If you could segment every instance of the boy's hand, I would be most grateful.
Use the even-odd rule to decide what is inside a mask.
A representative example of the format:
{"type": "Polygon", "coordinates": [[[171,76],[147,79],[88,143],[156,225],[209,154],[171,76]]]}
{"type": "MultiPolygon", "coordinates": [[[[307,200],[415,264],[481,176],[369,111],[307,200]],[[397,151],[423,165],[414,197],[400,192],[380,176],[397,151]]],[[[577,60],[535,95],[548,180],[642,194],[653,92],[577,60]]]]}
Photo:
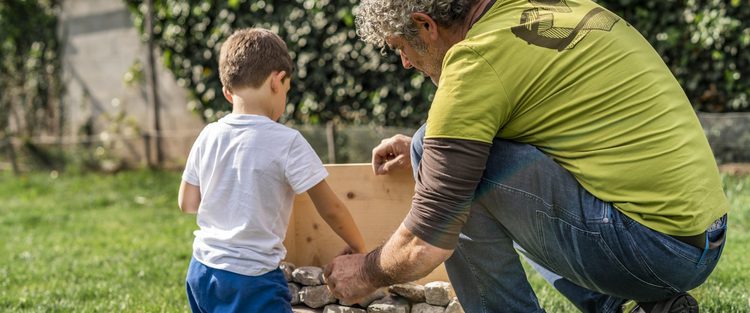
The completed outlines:
{"type": "Polygon", "coordinates": [[[353,254],[355,253],[353,249],[349,246],[347,246],[339,252],[336,256],[347,255],[353,254]]]}
{"type": "Polygon", "coordinates": [[[373,170],[376,175],[382,175],[386,174],[393,169],[403,168],[407,168],[411,167],[410,150],[412,138],[401,134],[399,134],[387,139],[383,139],[380,144],[373,149],[372,154],[372,162],[373,170]]]}
{"type": "Polygon", "coordinates": [[[345,248],[340,251],[337,255],[338,256],[355,254],[359,253],[363,254],[367,252],[366,249],[355,249],[350,246],[346,246],[345,248]]]}

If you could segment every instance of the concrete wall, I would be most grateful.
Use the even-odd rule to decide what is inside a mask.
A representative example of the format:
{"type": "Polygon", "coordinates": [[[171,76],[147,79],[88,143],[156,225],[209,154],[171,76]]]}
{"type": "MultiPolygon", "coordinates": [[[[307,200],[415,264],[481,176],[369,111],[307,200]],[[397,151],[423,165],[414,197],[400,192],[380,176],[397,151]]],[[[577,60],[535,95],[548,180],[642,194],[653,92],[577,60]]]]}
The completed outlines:
{"type": "MultiPolygon", "coordinates": [[[[65,104],[67,121],[66,135],[85,141],[85,137],[79,136],[83,127],[88,123],[93,123],[95,135],[99,138],[102,132],[108,132],[110,138],[116,138],[120,135],[133,138],[117,142],[118,154],[134,163],[145,163],[145,142],[141,136],[135,136],[127,131],[111,131],[113,124],[107,117],[122,109],[137,125],[141,132],[154,135],[153,130],[154,119],[153,108],[148,107],[145,86],[126,86],[123,77],[136,59],[146,66],[146,49],[132,23],[130,13],[121,0],[63,0],[61,28],[60,33],[64,42],[64,82],[66,86],[65,104]]],[[[164,153],[169,164],[181,164],[193,140],[204,124],[198,117],[187,109],[187,92],[177,85],[175,79],[168,70],[163,69],[162,60],[157,58],[159,95],[162,106],[160,110],[164,153]]]]}

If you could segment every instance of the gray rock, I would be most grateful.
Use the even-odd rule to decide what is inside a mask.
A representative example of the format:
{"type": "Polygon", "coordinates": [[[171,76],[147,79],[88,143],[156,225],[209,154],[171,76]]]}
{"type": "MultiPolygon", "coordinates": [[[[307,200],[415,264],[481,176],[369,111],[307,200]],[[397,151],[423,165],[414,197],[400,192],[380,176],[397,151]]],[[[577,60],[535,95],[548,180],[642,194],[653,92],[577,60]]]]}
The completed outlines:
{"type": "Polygon", "coordinates": [[[456,297],[454,297],[448,305],[444,313],[465,313],[461,305],[456,297]]]}
{"type": "Polygon", "coordinates": [[[367,313],[409,313],[411,308],[409,304],[405,299],[391,296],[388,296],[382,299],[377,300],[370,304],[367,308],[367,313]]]}
{"type": "Polygon", "coordinates": [[[292,280],[292,274],[295,269],[295,265],[291,263],[287,262],[281,262],[279,266],[279,267],[282,271],[287,282],[291,282],[292,280]]]}
{"type": "Polygon", "coordinates": [[[411,313],[444,313],[445,309],[444,307],[440,306],[436,306],[425,303],[419,303],[412,306],[412,308],[411,313]]]}
{"type": "Polygon", "coordinates": [[[324,307],[323,313],[366,313],[366,309],[354,308],[349,306],[335,305],[331,304],[324,307]]]}
{"type": "Polygon", "coordinates": [[[323,313],[323,310],[321,309],[315,309],[307,307],[302,305],[298,305],[293,307],[292,310],[293,313],[323,313]]]}
{"type": "Polygon", "coordinates": [[[323,285],[319,286],[306,286],[301,289],[300,293],[300,301],[306,305],[312,308],[319,308],[323,307],[328,304],[335,303],[336,299],[330,291],[327,286],[323,285]]]}
{"type": "Polygon", "coordinates": [[[416,283],[410,282],[411,283],[400,284],[394,285],[389,287],[389,291],[402,297],[406,299],[411,302],[417,303],[421,302],[425,302],[425,287],[416,283]]]}
{"type": "Polygon", "coordinates": [[[431,282],[425,285],[425,293],[426,303],[439,306],[447,306],[452,298],[456,296],[451,285],[447,282],[435,281],[437,282],[431,282]]]}
{"type": "Polygon", "coordinates": [[[300,293],[300,287],[298,284],[291,282],[293,283],[288,283],[288,286],[291,297],[291,303],[292,305],[296,305],[301,303],[300,296],[299,291],[300,293]]]}
{"type": "Polygon", "coordinates": [[[342,300],[339,301],[340,304],[346,306],[351,306],[355,305],[355,304],[365,308],[369,306],[373,301],[381,299],[387,296],[388,295],[387,291],[383,288],[381,288],[377,290],[356,303],[347,303],[346,301],[342,300]]]}
{"type": "Polygon", "coordinates": [[[305,286],[314,286],[323,285],[323,270],[318,267],[308,266],[304,266],[295,269],[292,273],[292,280],[305,286]]]}

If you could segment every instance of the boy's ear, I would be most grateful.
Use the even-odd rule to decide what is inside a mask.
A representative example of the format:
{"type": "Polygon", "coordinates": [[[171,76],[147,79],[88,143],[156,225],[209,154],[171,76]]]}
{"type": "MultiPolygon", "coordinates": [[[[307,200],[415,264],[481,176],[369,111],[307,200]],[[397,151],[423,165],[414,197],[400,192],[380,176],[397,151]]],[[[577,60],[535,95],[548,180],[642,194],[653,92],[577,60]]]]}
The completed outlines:
{"type": "Polygon", "coordinates": [[[278,72],[273,72],[271,75],[271,88],[272,92],[279,92],[283,90],[284,82],[284,80],[286,76],[286,71],[280,71],[278,72]]]}
{"type": "Polygon", "coordinates": [[[232,97],[233,95],[231,91],[229,90],[224,86],[222,88],[223,97],[224,96],[226,100],[230,103],[233,103],[233,99],[232,97]]]}

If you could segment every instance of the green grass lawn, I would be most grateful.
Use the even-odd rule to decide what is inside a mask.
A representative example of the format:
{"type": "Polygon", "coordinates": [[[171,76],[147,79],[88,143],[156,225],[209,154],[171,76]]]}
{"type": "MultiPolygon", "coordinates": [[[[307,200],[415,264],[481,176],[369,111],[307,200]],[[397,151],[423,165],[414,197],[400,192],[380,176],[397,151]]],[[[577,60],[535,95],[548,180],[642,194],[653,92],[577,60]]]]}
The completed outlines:
{"type": "MultiPolygon", "coordinates": [[[[137,171],[111,175],[60,175],[54,178],[48,174],[36,173],[19,178],[0,172],[0,236],[4,241],[0,259],[0,312],[184,312],[188,310],[184,293],[184,276],[191,251],[192,231],[195,227],[194,217],[180,214],[176,206],[176,193],[180,173],[137,171]]],[[[703,312],[750,312],[750,230],[750,177],[725,177],[727,193],[732,203],[728,246],[717,269],[707,283],[692,293],[700,300],[703,312]]],[[[544,308],[549,312],[566,312],[575,311],[571,305],[551,288],[537,274],[529,274],[544,308]]]]}

